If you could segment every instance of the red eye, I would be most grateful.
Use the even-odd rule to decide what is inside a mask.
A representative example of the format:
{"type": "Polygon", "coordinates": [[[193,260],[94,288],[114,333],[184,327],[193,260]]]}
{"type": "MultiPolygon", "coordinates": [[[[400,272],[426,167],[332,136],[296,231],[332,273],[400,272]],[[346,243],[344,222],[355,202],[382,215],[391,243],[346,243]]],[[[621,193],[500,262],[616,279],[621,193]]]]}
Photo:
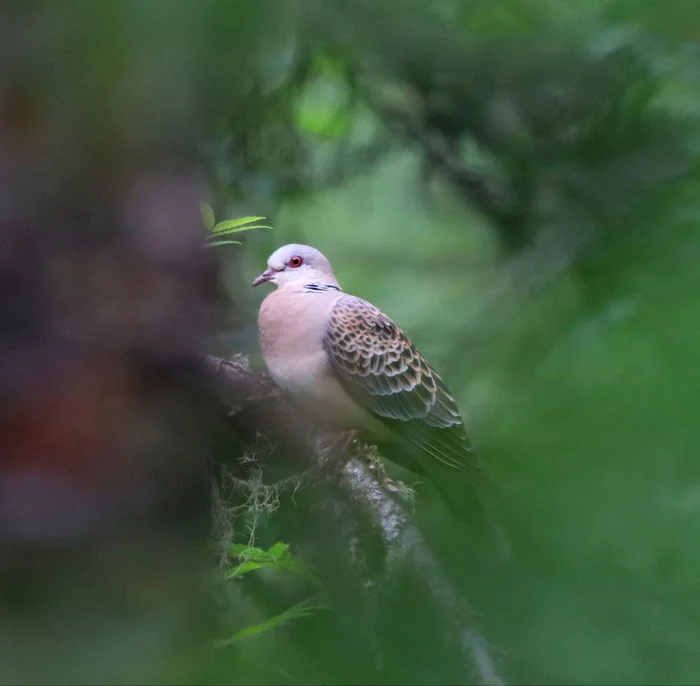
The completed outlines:
{"type": "Polygon", "coordinates": [[[289,266],[293,268],[296,268],[302,265],[303,261],[301,257],[297,256],[293,256],[289,261],[289,266]]]}

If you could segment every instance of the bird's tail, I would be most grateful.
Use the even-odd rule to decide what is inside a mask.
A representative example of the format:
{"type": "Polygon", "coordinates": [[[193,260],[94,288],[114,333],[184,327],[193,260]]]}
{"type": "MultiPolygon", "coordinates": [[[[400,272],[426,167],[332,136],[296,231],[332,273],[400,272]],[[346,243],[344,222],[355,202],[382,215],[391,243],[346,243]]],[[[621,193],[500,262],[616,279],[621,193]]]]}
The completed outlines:
{"type": "Polygon", "coordinates": [[[436,469],[414,445],[403,443],[388,443],[381,446],[382,453],[390,460],[415,473],[426,477],[434,486],[453,518],[464,529],[474,548],[486,561],[496,564],[505,564],[511,558],[510,546],[503,530],[493,518],[487,505],[481,497],[480,491],[488,492],[488,488],[470,482],[464,475],[448,472],[442,469],[436,469]]]}
{"type": "Polygon", "coordinates": [[[488,508],[474,488],[459,478],[450,480],[443,478],[433,478],[433,484],[452,516],[467,530],[469,536],[474,542],[476,549],[482,553],[487,560],[503,565],[509,561],[511,554],[510,545],[502,528],[494,519],[488,508]]]}

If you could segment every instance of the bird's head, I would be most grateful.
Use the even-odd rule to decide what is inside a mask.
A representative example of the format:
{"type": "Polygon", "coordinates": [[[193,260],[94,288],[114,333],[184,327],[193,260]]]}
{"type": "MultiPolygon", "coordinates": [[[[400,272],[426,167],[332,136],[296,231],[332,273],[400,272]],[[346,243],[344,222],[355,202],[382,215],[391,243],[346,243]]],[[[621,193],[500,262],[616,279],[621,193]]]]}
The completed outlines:
{"type": "Polygon", "coordinates": [[[253,281],[252,285],[256,286],[269,281],[280,289],[291,284],[301,286],[312,283],[319,283],[329,285],[338,285],[331,266],[326,257],[318,250],[310,246],[298,244],[288,244],[275,251],[269,258],[267,262],[268,268],[253,281]]]}

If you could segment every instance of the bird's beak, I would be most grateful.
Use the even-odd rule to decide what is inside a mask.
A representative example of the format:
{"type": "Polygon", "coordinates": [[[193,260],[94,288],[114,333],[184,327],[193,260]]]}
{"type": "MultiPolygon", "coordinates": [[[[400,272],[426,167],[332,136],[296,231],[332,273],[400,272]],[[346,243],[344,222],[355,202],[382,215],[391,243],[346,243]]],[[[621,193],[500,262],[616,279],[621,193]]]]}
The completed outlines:
{"type": "Polygon", "coordinates": [[[266,282],[272,280],[276,272],[273,269],[269,268],[259,276],[250,284],[254,287],[266,282]]]}

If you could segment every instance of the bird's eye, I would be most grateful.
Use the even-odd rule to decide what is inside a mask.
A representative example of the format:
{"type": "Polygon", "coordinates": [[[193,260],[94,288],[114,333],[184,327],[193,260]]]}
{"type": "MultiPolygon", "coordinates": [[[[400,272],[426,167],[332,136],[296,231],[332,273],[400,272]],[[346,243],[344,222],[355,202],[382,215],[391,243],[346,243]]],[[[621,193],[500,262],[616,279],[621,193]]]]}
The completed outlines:
{"type": "Polygon", "coordinates": [[[296,268],[302,265],[303,261],[301,257],[297,256],[293,256],[289,261],[289,266],[293,268],[296,268]]]}

